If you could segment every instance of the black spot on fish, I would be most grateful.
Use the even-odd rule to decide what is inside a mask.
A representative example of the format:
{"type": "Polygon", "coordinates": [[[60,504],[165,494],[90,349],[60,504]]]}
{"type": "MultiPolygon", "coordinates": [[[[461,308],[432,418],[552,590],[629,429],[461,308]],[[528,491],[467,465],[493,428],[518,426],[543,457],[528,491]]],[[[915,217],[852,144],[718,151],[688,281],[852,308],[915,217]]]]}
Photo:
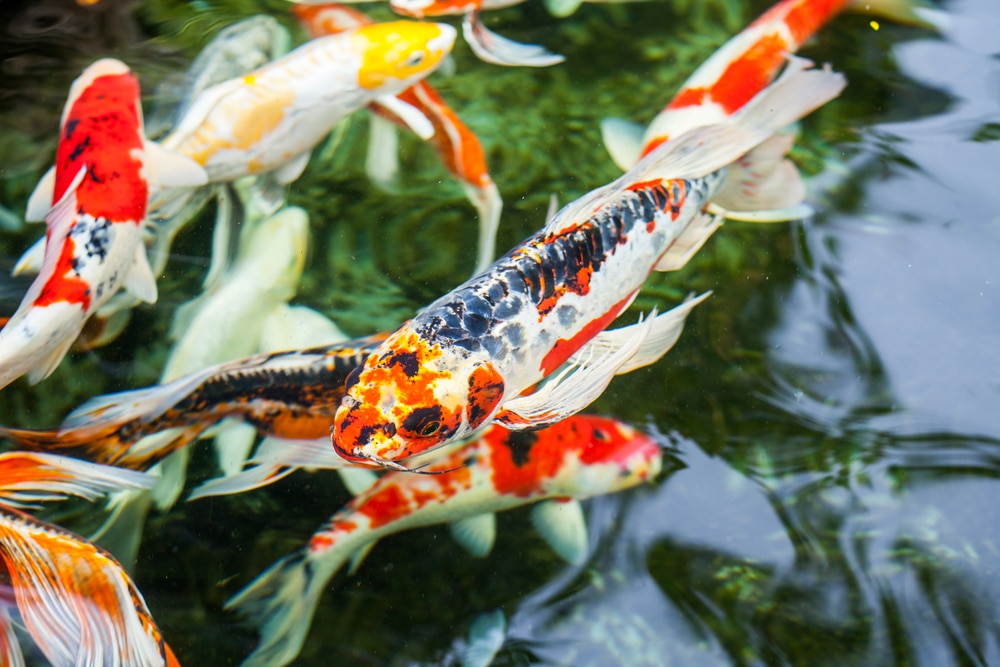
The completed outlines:
{"type": "Polygon", "coordinates": [[[362,369],[362,366],[358,366],[348,373],[345,383],[345,392],[350,390],[352,388],[358,383],[362,369]]]}
{"type": "Polygon", "coordinates": [[[537,433],[530,431],[511,431],[503,442],[511,451],[512,462],[518,467],[522,467],[530,461],[530,451],[538,439],[537,433]]]}
{"type": "Polygon", "coordinates": [[[76,144],[68,159],[72,162],[77,160],[90,145],[90,137],[86,136],[84,139],[76,144]]]}
{"type": "Polygon", "coordinates": [[[595,428],[593,431],[593,436],[595,440],[602,442],[606,442],[610,440],[609,435],[604,431],[600,429],[595,428]]]}
{"type": "Polygon", "coordinates": [[[103,178],[99,177],[94,167],[94,165],[90,165],[88,169],[88,175],[91,181],[99,184],[104,182],[103,178]]]}
{"type": "Polygon", "coordinates": [[[411,351],[400,351],[392,354],[386,362],[388,367],[399,366],[408,377],[415,377],[419,371],[420,365],[416,353],[411,351]]]}
{"type": "Polygon", "coordinates": [[[463,324],[469,335],[476,337],[484,336],[490,329],[490,320],[483,316],[473,313],[467,313],[463,319],[463,324]]]}
{"type": "Polygon", "coordinates": [[[64,139],[69,140],[79,124],[79,119],[69,119],[65,125],[64,134],[64,139]]]}

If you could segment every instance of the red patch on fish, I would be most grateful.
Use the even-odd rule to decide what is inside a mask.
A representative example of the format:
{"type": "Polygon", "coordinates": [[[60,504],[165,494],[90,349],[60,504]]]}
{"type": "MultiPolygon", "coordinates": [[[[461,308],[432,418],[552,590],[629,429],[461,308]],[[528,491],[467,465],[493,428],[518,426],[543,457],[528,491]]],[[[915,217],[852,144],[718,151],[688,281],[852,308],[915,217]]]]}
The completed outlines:
{"type": "Polygon", "coordinates": [[[799,0],[797,4],[788,11],[785,21],[796,43],[795,47],[800,45],[821,27],[830,17],[844,9],[850,0],[799,0]]]}
{"type": "Polygon", "coordinates": [[[86,174],[76,191],[78,206],[92,216],[106,218],[112,222],[131,222],[138,225],[145,216],[148,195],[147,184],[141,173],[142,161],[132,151],[143,149],[138,81],[132,73],[96,77],[72,104],[62,129],[56,156],[56,174],[53,203],[59,201],[82,167],[87,169],[86,174]]]}
{"type": "Polygon", "coordinates": [[[540,369],[544,376],[549,375],[595,336],[606,328],[631,302],[637,291],[637,289],[615,305],[604,314],[591,321],[569,339],[560,339],[550,351],[546,354],[541,363],[540,369]]]}

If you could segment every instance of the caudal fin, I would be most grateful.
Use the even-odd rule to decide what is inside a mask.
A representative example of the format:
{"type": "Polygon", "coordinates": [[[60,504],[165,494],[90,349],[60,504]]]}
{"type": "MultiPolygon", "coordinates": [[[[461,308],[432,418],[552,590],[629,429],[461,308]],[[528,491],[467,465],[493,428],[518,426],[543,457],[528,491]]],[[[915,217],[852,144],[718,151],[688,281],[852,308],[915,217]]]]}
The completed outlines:
{"type": "Polygon", "coordinates": [[[331,560],[318,561],[310,558],[310,553],[305,549],[279,560],[226,603],[226,609],[233,610],[246,617],[259,628],[260,642],[241,667],[278,667],[290,663],[300,652],[320,598],[329,580],[346,561],[350,554],[338,551],[331,560]]]}
{"type": "Polygon", "coordinates": [[[141,595],[118,562],[102,549],[73,534],[14,510],[0,507],[0,556],[15,590],[17,606],[26,628],[51,664],[167,665],[172,656],[141,595]]]}

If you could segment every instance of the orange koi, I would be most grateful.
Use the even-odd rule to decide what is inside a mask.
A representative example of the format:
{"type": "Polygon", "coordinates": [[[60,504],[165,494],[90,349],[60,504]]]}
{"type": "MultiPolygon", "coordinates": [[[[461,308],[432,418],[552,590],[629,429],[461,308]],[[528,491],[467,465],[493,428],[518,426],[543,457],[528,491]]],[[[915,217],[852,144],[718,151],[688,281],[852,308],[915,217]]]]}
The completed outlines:
{"type": "MultiPolygon", "coordinates": [[[[450,173],[462,184],[467,196],[476,208],[480,222],[477,262],[474,273],[478,273],[488,267],[495,257],[495,242],[502,209],[502,199],[486,165],[485,152],[479,139],[426,81],[420,81],[400,93],[396,97],[426,116],[435,132],[429,141],[450,173]]],[[[338,3],[320,4],[293,4],[292,11],[313,38],[341,32],[374,22],[364,14],[338,3]]],[[[392,109],[376,101],[368,106],[373,112],[403,128],[410,128],[409,124],[392,109]]],[[[378,147],[373,147],[369,154],[378,154],[378,147]]],[[[372,142],[376,142],[376,134],[373,130],[372,142]]]]}
{"type": "Polygon", "coordinates": [[[301,550],[278,561],[228,602],[227,607],[247,616],[260,627],[261,642],[242,665],[246,667],[286,665],[299,653],[317,605],[331,578],[349,560],[356,567],[378,539],[404,530],[450,522],[480,556],[492,546],[492,513],[542,501],[534,509],[534,523],[562,556],[579,565],[586,559],[586,525],[576,500],[629,489],[658,475],[662,464],[662,449],[654,439],[614,419],[579,415],[540,431],[518,433],[494,426],[477,439],[436,460],[424,469],[429,476],[388,472],[339,511],[301,550]]]}

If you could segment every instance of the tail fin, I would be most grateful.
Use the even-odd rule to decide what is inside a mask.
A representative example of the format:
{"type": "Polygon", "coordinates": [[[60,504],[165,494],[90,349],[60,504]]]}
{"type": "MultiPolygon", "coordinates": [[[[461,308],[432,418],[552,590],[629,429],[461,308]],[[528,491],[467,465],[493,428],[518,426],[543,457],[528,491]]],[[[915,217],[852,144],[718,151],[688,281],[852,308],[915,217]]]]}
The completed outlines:
{"type": "Polygon", "coordinates": [[[121,566],[110,554],[79,537],[14,510],[0,508],[0,556],[8,572],[15,591],[18,608],[29,633],[52,664],[96,664],[166,665],[172,657],[140,594],[121,566]]]}
{"type": "Polygon", "coordinates": [[[61,499],[71,495],[93,501],[106,493],[125,489],[135,489],[150,488],[155,480],[144,473],[87,462],[72,458],[50,454],[17,451],[0,454],[0,498],[9,505],[20,507],[28,507],[42,501],[61,499]]]}
{"type": "Polygon", "coordinates": [[[316,607],[328,581],[344,563],[350,554],[339,552],[337,558],[321,562],[309,559],[309,552],[304,549],[278,561],[225,604],[226,608],[240,613],[259,627],[260,643],[241,665],[245,667],[277,667],[288,664],[299,654],[310,626],[316,607]]]}

